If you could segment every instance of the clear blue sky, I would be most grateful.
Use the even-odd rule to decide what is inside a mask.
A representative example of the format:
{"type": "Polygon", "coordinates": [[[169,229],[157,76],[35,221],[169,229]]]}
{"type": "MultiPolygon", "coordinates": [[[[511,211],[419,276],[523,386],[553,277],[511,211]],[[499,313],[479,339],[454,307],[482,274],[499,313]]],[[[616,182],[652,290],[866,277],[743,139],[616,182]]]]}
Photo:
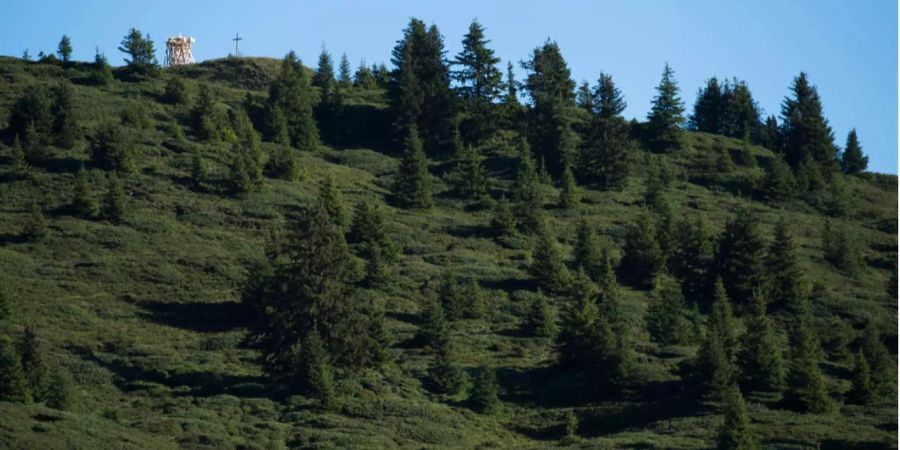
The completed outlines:
{"type": "Polygon", "coordinates": [[[23,49],[53,51],[62,33],[71,36],[77,59],[91,59],[96,46],[115,63],[122,63],[116,46],[129,27],[135,26],[155,38],[161,62],[164,36],[180,32],[196,36],[195,55],[199,60],[221,57],[232,52],[234,32],[242,34],[241,51],[244,55],[280,57],[293,48],[308,65],[314,65],[323,42],[333,54],[347,53],[355,67],[359,60],[389,63],[390,51],[411,15],[440,26],[450,56],[455,53],[471,19],[477,15],[500,58],[517,62],[548,37],[557,40],[576,80],[595,81],[601,69],[612,74],[629,101],[625,116],[644,118],[665,61],[674,67],[686,105],[691,106],[698,88],[708,76],[738,77],[747,81],[761,107],[769,114],[777,114],[793,77],[805,70],[818,88],[840,147],[851,127],[856,127],[865,152],[870,155],[870,170],[897,174],[897,85],[897,2],[893,0],[840,1],[830,0],[773,0],[735,1],[712,0],[516,1],[334,1],[164,1],[142,2],[97,0],[24,2],[0,0],[0,54],[20,56],[23,49]]]}

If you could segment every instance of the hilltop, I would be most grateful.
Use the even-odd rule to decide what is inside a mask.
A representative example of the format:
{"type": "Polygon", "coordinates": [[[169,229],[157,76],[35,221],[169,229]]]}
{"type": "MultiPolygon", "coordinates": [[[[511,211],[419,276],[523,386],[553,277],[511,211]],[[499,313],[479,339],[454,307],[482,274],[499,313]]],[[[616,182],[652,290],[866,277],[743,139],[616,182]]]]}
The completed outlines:
{"type": "MultiPolygon", "coordinates": [[[[493,224],[496,204],[512,198],[522,157],[520,128],[504,126],[477,148],[490,185],[482,199],[461,198],[451,176],[459,160],[453,153],[427,152],[434,206],[423,209],[402,207],[393,190],[405,147],[393,136],[390,94],[381,84],[343,89],[340,136],[326,131],[315,151],[290,149],[299,169],[294,180],[266,175],[248,192],[232,193],[236,138],[202,139],[191,115],[204,88],[221,114],[246,109],[257,129],[261,120],[252,113],[267,100],[269,86],[280,77],[284,62],[265,58],[228,58],[164,70],[150,76],[134,76],[125,68],[114,68],[108,85],[91,83],[94,64],[35,62],[0,56],[0,173],[0,268],[14,308],[0,329],[16,343],[31,324],[48,366],[70,375],[67,407],[0,401],[0,448],[488,448],[549,448],[571,444],[586,448],[707,448],[715,445],[723,413],[719,401],[695,396],[683,368],[698,353],[699,339],[666,346],[652,340],[644,316],[658,294],[649,287],[620,281],[623,322],[633,333],[634,375],[623,390],[596,394],[590,377],[559,366],[555,340],[534,335],[529,329],[534,298],[544,294],[561,327],[573,301],[568,292],[549,292],[531,270],[540,236],[523,230],[500,238],[493,224]],[[280,235],[308,217],[326,179],[333,183],[348,214],[359,203],[378,205],[397,254],[389,281],[381,285],[353,284],[353,296],[379,305],[388,344],[384,364],[338,373],[334,387],[341,405],[322,412],[315,397],[274,392],[250,337],[254,312],[241,298],[254,270],[280,235]],[[464,392],[443,395],[433,389],[428,370],[435,356],[418,338],[425,310],[422,284],[439,285],[448,272],[477,282],[485,302],[484,314],[448,321],[448,331],[457,349],[455,364],[475,380],[483,367],[495,369],[501,411],[481,415],[464,392]],[[27,92],[55,87],[70,82],[72,109],[80,136],[70,149],[52,144],[24,175],[17,173],[9,110],[27,92]],[[93,196],[103,201],[109,172],[91,161],[92,136],[106,123],[115,123],[134,148],[134,171],[119,176],[125,196],[122,218],[80,217],[72,209],[82,167],[93,196]],[[183,80],[192,100],[182,103],[168,101],[167,88],[175,78],[183,80]],[[47,232],[37,240],[22,234],[34,224],[33,203],[43,212],[47,232]],[[577,417],[577,438],[565,439],[567,419],[577,417]],[[197,154],[207,169],[202,183],[195,179],[197,154]]],[[[557,202],[564,184],[558,174],[542,175],[537,188],[554,247],[572,272],[581,221],[587,222],[618,267],[633,225],[650,216],[655,224],[665,216],[647,199],[649,189],[665,195],[671,221],[702,219],[713,237],[719,236],[742,209],[752,211],[766,246],[780,221],[789,224],[799,265],[809,285],[812,327],[820,337],[825,384],[836,405],[831,413],[802,413],[783,406],[779,393],[748,392],[744,395],[752,429],[767,448],[895,448],[897,412],[893,396],[863,406],[850,401],[854,355],[870,329],[882,330],[876,339],[896,365],[896,308],[897,176],[871,173],[838,175],[841,192],[775,200],[766,182],[780,155],[756,143],[701,131],[684,131],[678,151],[653,152],[643,143],[631,148],[631,172],[619,189],[602,190],[579,175],[577,206],[562,208],[557,202]],[[859,265],[843,271],[827,259],[822,237],[826,223],[851,235],[859,265]]],[[[792,316],[786,310],[771,310],[779,348],[787,349],[792,316]]],[[[266,137],[259,145],[265,160],[277,158],[284,145],[266,137]]],[[[701,303],[690,315],[698,323],[690,333],[701,331],[709,313],[701,303]]],[[[363,274],[367,259],[358,244],[351,244],[356,271],[363,274]]],[[[738,307],[735,329],[744,332],[748,313],[738,307]]],[[[329,94],[314,86],[313,103],[329,94]]]]}

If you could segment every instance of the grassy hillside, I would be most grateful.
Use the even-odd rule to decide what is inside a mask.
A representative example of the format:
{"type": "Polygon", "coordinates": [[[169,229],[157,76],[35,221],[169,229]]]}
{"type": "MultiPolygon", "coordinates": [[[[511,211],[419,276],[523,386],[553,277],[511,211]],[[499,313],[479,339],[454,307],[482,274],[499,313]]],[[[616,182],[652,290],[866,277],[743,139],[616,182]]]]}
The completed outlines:
{"type": "MultiPolygon", "coordinates": [[[[521,332],[533,286],[526,270],[530,255],[529,242],[498,243],[489,228],[492,211],[454,197],[440,178],[436,178],[436,207],[426,211],[398,209],[386,201],[400,151],[370,131],[373,123],[387,123],[384,92],[351,90],[347,102],[352,113],[350,144],[298,155],[307,177],[295,183],[266,178],[263,191],[235,198],[221,193],[214,181],[208,189],[195,189],[190,181],[191,151],[198,147],[210,165],[213,180],[226,178],[227,147],[195,141],[186,118],[190,107],[160,102],[166,78],[175,76],[208,81],[219,102],[237,108],[247,95],[264,97],[266,84],[277,72],[278,62],[259,58],[218,60],[162,73],[160,78],[135,82],[118,79],[103,88],[85,83],[87,67],[68,68],[0,57],[0,130],[6,127],[9,106],[27,89],[69,78],[74,84],[74,106],[79,125],[87,131],[131,108],[150,120],[146,126],[123,125],[137,145],[137,174],[125,178],[128,214],[121,224],[76,218],[70,210],[76,171],[89,159],[84,143],[71,150],[56,149],[26,179],[10,176],[12,136],[6,134],[0,143],[0,257],[1,274],[13,293],[14,315],[0,325],[0,332],[18,339],[25,324],[33,324],[50,363],[73,374],[75,399],[69,411],[0,401],[0,448],[553,448],[561,445],[566,413],[573,410],[580,419],[578,448],[700,448],[713,446],[721,415],[716,404],[690,400],[677,386],[676,364],[697,351],[695,347],[660,348],[650,342],[642,324],[650,292],[625,288],[628,317],[637,333],[638,384],[619,397],[587,401],[580,378],[555,369],[553,343],[521,332]],[[315,197],[320,179],[332,174],[348,207],[362,201],[383,204],[389,233],[402,250],[394,281],[387,289],[359,291],[384,301],[392,357],[382,370],[361,373],[337,383],[344,402],[338,413],[317,413],[310,398],[270,398],[254,350],[245,344],[247,314],[238,300],[249,264],[263,257],[267,234],[287,224],[315,197]],[[479,280],[488,293],[488,317],[452,323],[464,368],[497,367],[503,410],[496,416],[479,415],[460,397],[438,396],[424,387],[430,354],[414,341],[419,309],[418,286],[429,277],[440,277],[448,267],[479,280]],[[49,222],[49,236],[34,242],[20,237],[33,201],[40,202],[49,222]],[[181,143],[167,132],[173,120],[181,123],[189,139],[181,143]]],[[[896,342],[897,305],[887,288],[897,245],[897,177],[868,174],[846,178],[852,201],[848,215],[830,220],[847,226],[863,245],[864,266],[853,276],[836,271],[824,260],[821,233],[826,215],[808,202],[767,203],[751,184],[764,175],[762,169],[739,166],[733,173],[713,177],[700,174],[718,144],[736,152],[742,143],[719,136],[689,132],[685,151],[660,157],[677,173],[666,193],[681,217],[703,217],[716,234],[740,204],[756,210],[767,236],[782,215],[792,225],[807,278],[819,287],[812,304],[820,334],[827,340],[841,322],[855,335],[870,320],[889,331],[886,342],[896,342]]],[[[897,409],[893,398],[871,407],[843,405],[833,414],[800,414],[778,407],[778,398],[750,396],[747,404],[753,428],[768,448],[896,448],[897,409]]],[[[569,261],[578,222],[585,217],[619,253],[625,228],[641,213],[646,181],[640,169],[622,191],[604,192],[581,187],[582,202],[576,210],[561,210],[548,202],[545,208],[569,261]]],[[[485,153],[495,199],[509,188],[515,161],[506,132],[485,153]]],[[[829,389],[837,399],[850,388],[850,362],[831,358],[824,366],[829,389]]],[[[764,168],[773,153],[755,146],[752,154],[764,168]]],[[[450,162],[431,161],[433,175],[447,173],[450,162]]],[[[91,171],[98,196],[103,190],[102,171],[91,171]]],[[[557,189],[547,186],[548,197],[555,200],[557,189]]]]}

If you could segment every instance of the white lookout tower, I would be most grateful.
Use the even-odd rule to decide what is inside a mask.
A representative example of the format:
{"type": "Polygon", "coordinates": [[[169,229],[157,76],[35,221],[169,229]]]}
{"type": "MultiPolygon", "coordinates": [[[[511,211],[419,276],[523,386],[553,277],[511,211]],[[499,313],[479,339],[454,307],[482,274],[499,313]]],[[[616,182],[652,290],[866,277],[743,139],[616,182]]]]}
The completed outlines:
{"type": "Polygon", "coordinates": [[[169,67],[194,63],[195,61],[192,52],[192,45],[196,40],[192,37],[179,35],[177,36],[169,36],[166,42],[166,51],[165,66],[169,67]]]}

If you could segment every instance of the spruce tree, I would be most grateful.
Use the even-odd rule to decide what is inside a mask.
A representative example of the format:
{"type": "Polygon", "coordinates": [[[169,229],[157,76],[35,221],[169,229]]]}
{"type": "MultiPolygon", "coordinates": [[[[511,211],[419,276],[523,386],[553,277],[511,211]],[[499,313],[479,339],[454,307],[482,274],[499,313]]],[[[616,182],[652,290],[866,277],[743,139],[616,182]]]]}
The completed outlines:
{"type": "Polygon", "coordinates": [[[428,369],[428,373],[433,387],[438,392],[448,394],[456,394],[461,390],[465,382],[465,373],[457,366],[455,346],[452,341],[441,303],[427,287],[424,290],[424,319],[419,332],[420,337],[425,339],[426,344],[430,347],[433,357],[428,369]]]}
{"type": "Polygon", "coordinates": [[[32,169],[29,163],[26,155],[21,143],[19,136],[15,135],[13,139],[13,145],[11,151],[12,160],[11,169],[13,175],[18,178],[24,178],[28,177],[32,169]]]}
{"type": "Polygon", "coordinates": [[[298,161],[295,157],[292,148],[285,144],[281,144],[272,152],[266,164],[266,170],[268,174],[286,181],[296,181],[303,176],[303,172],[298,161]]]}
{"type": "Polygon", "coordinates": [[[856,174],[866,170],[868,163],[868,156],[864,155],[858,140],[856,129],[854,127],[848,134],[846,144],[842,154],[840,163],[842,171],[847,174],[856,174]]]}
{"type": "Polygon", "coordinates": [[[120,126],[112,122],[103,123],[90,139],[91,164],[102,169],[127,173],[135,172],[135,163],[134,159],[135,151],[133,142],[125,135],[120,126]]]}
{"type": "Polygon", "coordinates": [[[758,141],[761,124],[759,108],[754,99],[747,83],[743,81],[734,79],[731,83],[727,83],[723,91],[723,106],[722,110],[723,120],[721,133],[733,138],[758,141]]]}
{"type": "Polygon", "coordinates": [[[614,384],[622,384],[627,382],[632,371],[633,362],[632,335],[631,326],[627,322],[623,308],[622,296],[614,273],[609,255],[605,253],[603,259],[603,271],[598,283],[599,288],[600,314],[596,335],[597,339],[596,374],[604,381],[614,384]]]}
{"type": "Polygon", "coordinates": [[[250,331],[251,341],[257,344],[260,350],[262,363],[267,373],[277,381],[296,372],[297,355],[291,349],[301,343],[309,329],[317,329],[334,367],[348,369],[372,367],[379,364],[384,355],[382,342],[377,334],[372,334],[379,329],[380,316],[372,313],[370,304],[354,294],[353,283],[357,281],[357,269],[341,231],[323,207],[315,206],[303,214],[278,249],[270,257],[271,270],[261,284],[264,288],[254,290],[252,284],[245,289],[245,299],[255,310],[257,318],[250,331]]]}
{"type": "Polygon", "coordinates": [[[760,130],[760,145],[776,153],[780,154],[783,150],[782,145],[782,139],[780,127],[775,116],[769,116],[766,119],[760,130]]]}
{"type": "Polygon", "coordinates": [[[741,384],[750,389],[772,391],[779,391],[784,388],[785,378],[785,371],[784,364],[781,354],[781,346],[774,333],[772,321],[766,314],[767,301],[761,291],[757,290],[754,295],[753,301],[745,319],[746,332],[741,339],[741,344],[737,359],[740,372],[741,384]]]}
{"type": "Polygon", "coordinates": [[[601,247],[599,240],[594,230],[586,220],[582,219],[579,224],[574,252],[575,262],[575,268],[582,271],[594,281],[598,281],[603,274],[604,267],[603,266],[605,253],[601,247]]]}
{"type": "Polygon", "coordinates": [[[384,285],[390,276],[387,264],[383,259],[381,247],[376,241],[365,245],[364,255],[366,260],[365,271],[365,281],[367,286],[372,288],[384,285]]]}
{"type": "Polygon", "coordinates": [[[116,224],[123,219],[126,213],[126,197],[122,185],[117,176],[113,175],[108,176],[107,189],[103,199],[102,210],[102,217],[116,224]]]}
{"type": "Polygon", "coordinates": [[[561,181],[561,187],[558,204],[561,208],[568,209],[576,207],[580,201],[580,196],[577,191],[577,187],[574,176],[569,166],[566,164],[561,181]]]}
{"type": "Polygon", "coordinates": [[[67,35],[63,35],[58,45],[57,49],[57,53],[64,66],[68,66],[71,61],[71,57],[73,49],[72,48],[70,39],[67,35]]]}
{"type": "Polygon", "coordinates": [[[132,27],[122,40],[118,50],[129,57],[124,59],[130,72],[142,75],[149,75],[154,73],[158,68],[153,42],[150,38],[149,34],[142,36],[141,32],[132,27]]]}
{"type": "Polygon", "coordinates": [[[409,208],[430,208],[433,204],[430,175],[428,171],[428,161],[416,128],[412,125],[409,129],[409,134],[405,143],[405,152],[396,176],[394,187],[394,194],[402,205],[409,208]]]}
{"type": "Polygon", "coordinates": [[[349,242],[354,243],[376,243],[383,247],[382,250],[388,250],[393,247],[393,243],[387,234],[384,222],[385,220],[383,210],[379,207],[366,201],[359,201],[354,208],[353,218],[348,235],[349,242]]]}
{"type": "Polygon", "coordinates": [[[630,168],[634,144],[630,137],[630,126],[619,114],[607,118],[603,112],[593,120],[593,125],[588,132],[581,148],[579,160],[579,170],[596,183],[600,188],[610,190],[622,188],[631,172],[630,168]]]}
{"type": "Polygon", "coordinates": [[[465,136],[469,142],[480,143],[494,132],[496,120],[496,109],[494,103],[499,96],[502,84],[502,74],[496,65],[501,61],[487,45],[491,42],[484,37],[484,27],[476,20],[472,20],[467,33],[463,38],[462,49],[451,64],[460,68],[450,73],[452,77],[457,83],[456,90],[466,107],[467,117],[462,126],[465,131],[465,136]]]}
{"type": "Polygon", "coordinates": [[[701,342],[697,360],[697,365],[701,381],[708,392],[716,397],[722,397],[732,385],[734,381],[736,369],[734,365],[734,358],[736,350],[736,338],[734,332],[734,320],[732,314],[730,302],[727,296],[721,279],[717,279],[715,286],[711,313],[709,317],[706,333],[701,342]]]}
{"type": "Polygon", "coordinates": [[[848,394],[851,401],[857,404],[866,405],[872,405],[876,399],[876,393],[872,383],[870,367],[864,353],[860,350],[855,355],[851,378],[852,383],[850,392],[848,394]]]}
{"type": "Polygon", "coordinates": [[[29,391],[35,401],[44,401],[46,395],[49,377],[50,373],[45,360],[45,356],[43,348],[38,341],[33,325],[29,325],[25,327],[20,349],[20,353],[22,370],[26,379],[29,391]]]}
{"type": "Polygon", "coordinates": [[[837,149],[833,141],[833,133],[823,114],[821,101],[816,87],[809,83],[806,73],[801,72],[799,76],[795,78],[791,87],[792,97],[784,98],[781,114],[785,159],[796,171],[806,158],[810,158],[820,170],[830,170],[836,162],[837,149]]]}
{"type": "Polygon", "coordinates": [[[722,134],[723,128],[724,110],[723,94],[722,87],[715,76],[706,81],[706,85],[699,89],[693,109],[693,113],[689,119],[690,126],[693,130],[715,134],[722,134]]]}
{"type": "Polygon", "coordinates": [[[22,403],[30,403],[32,399],[29,383],[22,366],[21,356],[15,345],[4,336],[0,340],[0,400],[4,401],[22,403]]]}
{"type": "Polygon", "coordinates": [[[870,321],[864,329],[860,349],[863,353],[870,368],[873,389],[881,396],[889,396],[893,394],[896,388],[896,377],[895,372],[896,366],[887,349],[881,339],[881,334],[876,326],[870,321]]]}
{"type": "Polygon", "coordinates": [[[521,118],[523,111],[523,107],[518,98],[518,84],[516,81],[512,63],[508,61],[505,80],[502,87],[506,92],[502,95],[501,104],[501,108],[503,119],[503,125],[508,128],[515,129],[521,129],[522,123],[521,118]]]}
{"type": "Polygon", "coordinates": [[[457,275],[451,270],[446,272],[440,285],[438,291],[439,298],[447,319],[453,321],[463,318],[465,311],[465,302],[464,293],[460,285],[457,275]]]}
{"type": "Polygon", "coordinates": [[[658,241],[654,224],[648,213],[644,212],[638,216],[637,221],[626,230],[625,239],[619,270],[621,277],[628,283],[636,287],[645,287],[652,286],[654,279],[663,267],[664,257],[658,241]]]}
{"type": "Polygon", "coordinates": [[[543,206],[543,192],[537,173],[534,160],[530,153],[529,147],[526,142],[520,150],[519,162],[516,171],[516,180],[513,186],[512,195],[512,200],[515,204],[515,211],[519,223],[526,232],[536,232],[541,225],[543,206]]]}
{"type": "Polygon", "coordinates": [[[334,225],[341,229],[347,226],[349,218],[346,210],[343,204],[342,194],[335,184],[332,176],[328,173],[322,180],[319,185],[318,200],[320,207],[327,213],[334,225]]]}
{"type": "Polygon", "coordinates": [[[112,82],[113,78],[111,68],[105,56],[97,50],[94,61],[91,67],[90,81],[95,85],[104,86],[112,82]]]}
{"type": "Polygon", "coordinates": [[[862,258],[858,243],[854,237],[850,235],[845,227],[837,224],[833,224],[830,220],[826,220],[824,224],[822,235],[822,243],[824,251],[824,258],[831,266],[848,274],[854,274],[859,268],[862,258]]]}
{"type": "Polygon", "coordinates": [[[458,195],[468,199],[477,199],[485,195],[488,190],[488,180],[482,163],[482,159],[474,149],[470,146],[464,146],[461,152],[457,159],[457,164],[453,172],[449,175],[448,180],[458,195]]]}
{"type": "Polygon", "coordinates": [[[24,226],[21,236],[30,241],[37,241],[49,235],[48,224],[41,207],[35,200],[31,204],[29,216],[24,226]]]}
{"type": "Polygon", "coordinates": [[[595,98],[589,84],[585,79],[579,84],[576,93],[575,102],[577,107],[584,110],[589,114],[594,115],[596,109],[595,98]]]}
{"type": "Polygon", "coordinates": [[[233,143],[231,151],[231,160],[229,166],[229,179],[230,189],[233,194],[238,196],[254,190],[254,184],[251,177],[250,172],[247,166],[247,159],[244,154],[238,143],[233,143]]]}
{"type": "Polygon", "coordinates": [[[208,168],[199,146],[194,146],[191,153],[191,179],[195,187],[200,187],[206,180],[208,176],[208,168]]]}
{"type": "Polygon", "coordinates": [[[725,397],[724,412],[724,420],[719,429],[717,440],[717,450],[756,450],[762,448],[751,431],[745,403],[740,391],[737,387],[732,387],[727,390],[725,397]]]}
{"type": "MultiPolygon", "coordinates": [[[[45,153],[44,147],[50,143],[54,118],[53,113],[53,103],[48,89],[42,85],[27,90],[13,102],[8,114],[8,130],[19,137],[25,147],[29,157],[32,149],[45,153]]],[[[30,160],[36,162],[43,158],[38,157],[30,160]]]]}
{"type": "Polygon", "coordinates": [[[821,352],[818,339],[812,324],[812,318],[808,304],[801,307],[799,311],[794,316],[790,329],[791,356],[785,398],[786,403],[795,409],[802,412],[821,413],[831,411],[833,404],[828,394],[824,377],[819,366],[821,352]]]}
{"type": "Polygon", "coordinates": [[[79,216],[85,218],[94,218],[99,212],[99,205],[94,197],[92,190],[92,183],[83,167],[79,171],[76,177],[72,207],[74,212],[79,216]]]}
{"type": "Polygon", "coordinates": [[[530,304],[526,322],[529,332],[536,337],[549,338],[555,338],[559,331],[556,321],[556,315],[546,296],[540,290],[533,296],[530,304]]]}
{"type": "Polygon", "coordinates": [[[323,45],[318,60],[318,68],[312,80],[312,84],[322,90],[323,95],[330,95],[335,88],[335,83],[336,83],[332,56],[323,45]]]}
{"type": "Polygon", "coordinates": [[[44,401],[47,406],[59,410],[70,410],[74,402],[73,381],[71,375],[63,367],[56,367],[50,374],[44,397],[44,401]]]}
{"type": "Polygon", "coordinates": [[[574,92],[575,84],[557,43],[548,39],[543,45],[534,49],[530,59],[522,65],[529,73],[524,85],[532,100],[534,106],[529,110],[528,129],[528,140],[536,156],[545,159],[550,173],[560,174],[565,163],[572,163],[574,146],[572,124],[569,110],[574,107],[574,92]]]}
{"type": "Polygon", "coordinates": [[[478,319],[485,315],[487,306],[485,300],[485,295],[478,280],[474,278],[469,278],[460,284],[463,292],[464,304],[463,317],[471,319],[478,319]]]}
{"type": "Polygon", "coordinates": [[[346,53],[342,53],[341,58],[339,65],[339,70],[338,81],[340,88],[345,90],[350,88],[352,85],[353,78],[351,74],[351,69],[349,59],[346,53]]]}
{"type": "MultiPolygon", "coordinates": [[[[269,86],[267,104],[266,108],[270,117],[277,117],[276,110],[280,110],[286,122],[287,131],[292,146],[305,151],[317,151],[319,142],[319,131],[313,114],[312,91],[308,74],[292,50],[284,57],[279,75],[269,86]]],[[[277,138],[282,131],[277,128],[269,128],[268,137],[273,140],[277,138]]],[[[278,125],[277,120],[269,123],[278,125]]]]}
{"type": "Polygon", "coordinates": [[[784,201],[796,196],[798,189],[797,182],[792,172],[790,167],[784,160],[782,156],[777,154],[772,159],[767,171],[764,184],[767,196],[771,199],[777,201],[784,201]]]}
{"type": "Polygon", "coordinates": [[[598,115],[601,119],[608,120],[614,117],[620,116],[628,106],[621,91],[616,87],[611,75],[601,72],[599,78],[594,94],[595,98],[595,108],[598,115]]]}
{"type": "Polygon", "coordinates": [[[557,340],[557,350],[561,365],[570,366],[582,371],[589,368],[595,361],[597,338],[597,332],[601,316],[600,310],[597,302],[597,288],[586,277],[576,276],[557,340]]]}
{"type": "Polygon", "coordinates": [[[0,279],[0,323],[11,317],[13,313],[13,304],[11,296],[6,280],[0,279]]]}
{"type": "Polygon", "coordinates": [[[482,367],[479,371],[478,375],[475,379],[469,398],[476,411],[488,415],[493,415],[499,412],[501,406],[498,396],[499,387],[494,369],[486,367],[482,367]]]}
{"type": "Polygon", "coordinates": [[[438,341],[432,349],[434,359],[432,361],[429,367],[428,371],[432,384],[437,392],[452,395],[457,394],[464,386],[466,382],[466,377],[464,372],[458,367],[456,359],[454,344],[449,339],[438,341]]]}
{"type": "Polygon", "coordinates": [[[645,320],[647,328],[652,342],[662,346],[673,345],[681,345],[687,343],[690,330],[687,318],[687,311],[683,296],[677,282],[671,276],[663,275],[657,279],[645,320]]]}
{"type": "Polygon", "coordinates": [[[673,251],[668,260],[669,273],[681,280],[683,295],[688,299],[707,307],[712,279],[714,272],[715,246],[703,219],[699,218],[693,222],[687,219],[679,221],[675,226],[673,238],[673,251]]]}
{"type": "Polygon", "coordinates": [[[369,90],[375,89],[377,85],[374,74],[370,68],[366,64],[365,59],[361,60],[359,65],[353,76],[353,86],[356,87],[369,90]]]}
{"type": "Polygon", "coordinates": [[[795,307],[797,302],[801,300],[807,293],[806,284],[795,245],[784,216],[782,216],[774,229],[773,240],[768,249],[765,264],[769,289],[769,298],[775,304],[782,307],[795,307]]]}
{"type": "Polygon", "coordinates": [[[301,350],[297,364],[298,369],[296,377],[298,382],[317,399],[319,408],[324,411],[334,411],[339,407],[337,396],[334,389],[334,379],[333,369],[329,360],[329,355],[325,347],[324,343],[317,330],[313,328],[307,332],[301,341],[300,346],[301,350]]]}
{"type": "Polygon", "coordinates": [[[759,221],[755,213],[746,207],[739,207],[732,218],[726,223],[724,231],[719,240],[717,259],[718,269],[730,297],[737,305],[746,304],[751,299],[753,290],[765,282],[765,251],[767,246],[759,227],[759,221]]]}
{"type": "Polygon", "coordinates": [[[562,261],[562,256],[556,242],[555,237],[547,224],[540,227],[536,238],[532,258],[532,262],[528,269],[529,274],[536,280],[539,286],[550,292],[563,292],[567,287],[571,276],[562,261]]]}
{"type": "Polygon", "coordinates": [[[684,111],[683,104],[679,96],[679,89],[674,79],[674,71],[666,63],[660,83],[656,88],[657,94],[654,98],[652,107],[648,117],[649,147],[656,152],[669,152],[680,148],[681,128],[684,119],[682,115],[684,111]]]}
{"type": "Polygon", "coordinates": [[[503,196],[496,204],[491,222],[491,226],[496,234],[499,236],[511,236],[515,234],[517,224],[515,215],[513,214],[511,206],[508,200],[503,196]]]}
{"type": "Polygon", "coordinates": [[[53,90],[53,102],[51,107],[52,121],[52,131],[55,144],[61,147],[69,149],[73,148],[80,138],[80,133],[73,109],[73,95],[71,83],[67,82],[62,82],[53,90]]]}
{"type": "Polygon", "coordinates": [[[411,126],[415,126],[429,152],[440,153],[449,150],[454,135],[455,108],[453,94],[450,88],[450,75],[441,34],[435,24],[428,27],[419,19],[411,18],[402,38],[392,50],[392,61],[396,68],[390,73],[390,82],[388,91],[396,135],[400,141],[409,135],[411,126]]]}

